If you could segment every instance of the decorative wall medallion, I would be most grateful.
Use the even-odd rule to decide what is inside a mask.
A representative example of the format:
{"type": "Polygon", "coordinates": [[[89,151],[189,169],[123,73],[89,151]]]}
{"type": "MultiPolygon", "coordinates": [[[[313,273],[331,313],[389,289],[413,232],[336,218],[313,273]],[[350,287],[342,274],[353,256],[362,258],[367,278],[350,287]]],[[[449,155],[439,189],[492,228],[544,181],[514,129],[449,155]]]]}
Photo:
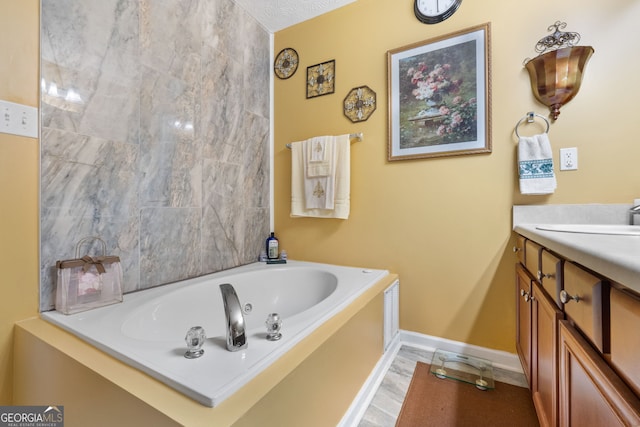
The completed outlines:
{"type": "Polygon", "coordinates": [[[297,70],[299,61],[298,53],[294,49],[290,48],[285,48],[279,52],[275,59],[274,64],[274,71],[276,76],[281,79],[287,79],[294,75],[297,70]]]}
{"type": "Polygon", "coordinates": [[[307,70],[307,93],[306,97],[310,98],[333,93],[335,89],[334,83],[335,81],[335,60],[331,60],[323,63],[308,67],[307,70]]]}
{"type": "Polygon", "coordinates": [[[362,87],[353,88],[345,98],[344,101],[344,115],[353,122],[366,121],[376,108],[376,93],[367,86],[360,86],[362,87]]]}

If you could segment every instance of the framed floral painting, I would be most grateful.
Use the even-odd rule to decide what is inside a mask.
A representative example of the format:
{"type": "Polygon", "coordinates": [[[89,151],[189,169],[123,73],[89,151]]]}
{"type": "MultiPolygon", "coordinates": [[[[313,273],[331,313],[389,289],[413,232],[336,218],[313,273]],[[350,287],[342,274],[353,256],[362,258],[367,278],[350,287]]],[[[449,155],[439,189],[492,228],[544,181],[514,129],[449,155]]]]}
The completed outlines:
{"type": "Polygon", "coordinates": [[[388,161],[486,153],[491,153],[490,88],[490,24],[487,23],[454,33],[402,47],[387,52],[388,68],[389,124],[388,161]]]}

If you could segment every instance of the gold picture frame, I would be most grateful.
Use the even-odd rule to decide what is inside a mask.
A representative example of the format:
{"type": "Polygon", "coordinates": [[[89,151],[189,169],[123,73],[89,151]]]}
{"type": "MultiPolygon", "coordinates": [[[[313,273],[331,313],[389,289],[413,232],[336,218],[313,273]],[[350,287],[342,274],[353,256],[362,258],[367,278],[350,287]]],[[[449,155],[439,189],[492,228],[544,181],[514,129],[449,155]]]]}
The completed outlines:
{"type": "Polygon", "coordinates": [[[389,101],[388,156],[389,161],[491,153],[491,111],[490,22],[453,33],[401,47],[387,52],[388,66],[388,97],[389,101]]]}
{"type": "Polygon", "coordinates": [[[329,94],[334,93],[335,89],[335,60],[331,60],[326,62],[307,67],[306,92],[306,99],[329,94]]]}

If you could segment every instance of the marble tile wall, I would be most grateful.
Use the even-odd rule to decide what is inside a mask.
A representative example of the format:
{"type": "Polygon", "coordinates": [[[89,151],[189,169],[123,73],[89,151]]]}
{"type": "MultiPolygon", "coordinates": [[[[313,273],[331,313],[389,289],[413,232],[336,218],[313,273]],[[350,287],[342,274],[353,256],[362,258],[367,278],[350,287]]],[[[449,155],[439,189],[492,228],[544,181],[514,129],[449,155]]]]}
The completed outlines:
{"type": "MultiPolygon", "coordinates": [[[[120,256],[123,265],[125,293],[233,267],[255,261],[269,230],[269,33],[231,0],[42,0],[41,63],[41,262],[40,310],[45,311],[54,307],[56,260],[74,258],[76,242],[86,236],[100,235],[106,242],[108,254],[120,256]]],[[[80,254],[96,250],[84,247],[80,254]]]]}

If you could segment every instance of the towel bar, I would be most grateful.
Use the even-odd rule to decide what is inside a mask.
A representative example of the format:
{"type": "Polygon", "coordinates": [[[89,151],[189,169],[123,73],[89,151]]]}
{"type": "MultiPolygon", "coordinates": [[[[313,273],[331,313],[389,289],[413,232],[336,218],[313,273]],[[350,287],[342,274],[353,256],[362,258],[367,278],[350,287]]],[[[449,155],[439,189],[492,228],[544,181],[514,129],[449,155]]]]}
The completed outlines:
{"type": "MultiPolygon", "coordinates": [[[[352,133],[349,135],[350,139],[355,139],[358,141],[362,141],[363,137],[363,133],[361,132],[359,133],[352,133]]],[[[291,143],[287,143],[286,146],[286,148],[291,149],[291,143]]]]}
{"type": "Polygon", "coordinates": [[[520,119],[517,123],[515,127],[515,132],[517,137],[519,138],[520,136],[518,132],[518,128],[523,121],[526,120],[528,124],[529,123],[533,123],[534,119],[536,116],[544,120],[546,124],[546,129],[545,133],[548,133],[550,126],[550,124],[548,120],[543,116],[539,114],[532,112],[528,112],[526,116],[520,119]]]}

